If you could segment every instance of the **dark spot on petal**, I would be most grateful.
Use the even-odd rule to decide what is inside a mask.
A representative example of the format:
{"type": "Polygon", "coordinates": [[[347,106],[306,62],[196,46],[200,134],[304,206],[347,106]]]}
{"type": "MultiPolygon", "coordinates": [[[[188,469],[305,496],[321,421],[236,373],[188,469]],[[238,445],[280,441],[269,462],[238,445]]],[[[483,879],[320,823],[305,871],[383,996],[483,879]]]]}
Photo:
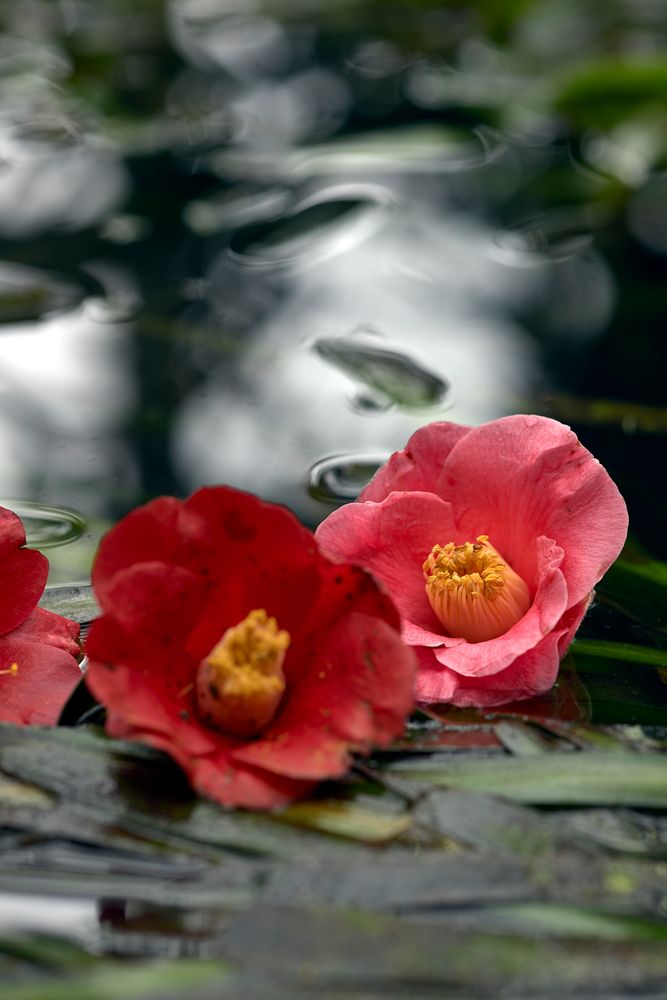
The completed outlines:
{"type": "Polygon", "coordinates": [[[342,583],[343,582],[343,578],[339,573],[334,579],[334,583],[338,585],[342,583]]]}
{"type": "Polygon", "coordinates": [[[186,722],[190,721],[190,714],[187,710],[183,709],[179,711],[179,716],[182,720],[186,722]]]}
{"type": "Polygon", "coordinates": [[[219,688],[213,683],[209,683],[209,692],[212,698],[216,700],[220,700],[220,695],[219,688]]]}
{"type": "Polygon", "coordinates": [[[253,539],[256,535],[256,531],[255,527],[245,522],[238,510],[231,510],[224,515],[223,522],[223,526],[228,535],[235,540],[241,542],[247,542],[253,539]]]}

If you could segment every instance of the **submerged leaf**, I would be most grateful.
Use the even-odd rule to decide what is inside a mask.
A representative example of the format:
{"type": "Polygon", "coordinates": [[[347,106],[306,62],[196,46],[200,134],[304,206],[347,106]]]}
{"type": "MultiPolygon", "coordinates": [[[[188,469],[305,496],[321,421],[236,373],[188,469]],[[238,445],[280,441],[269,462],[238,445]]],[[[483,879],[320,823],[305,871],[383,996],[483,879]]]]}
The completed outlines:
{"type": "Polygon", "coordinates": [[[667,809],[667,769],[665,757],[658,754],[644,754],[587,752],[567,755],[553,754],[530,757],[489,758],[474,760],[447,759],[444,763],[433,759],[424,761],[403,761],[387,767],[389,773],[430,785],[495,794],[501,793],[503,797],[537,804],[629,805],[667,809]]]}

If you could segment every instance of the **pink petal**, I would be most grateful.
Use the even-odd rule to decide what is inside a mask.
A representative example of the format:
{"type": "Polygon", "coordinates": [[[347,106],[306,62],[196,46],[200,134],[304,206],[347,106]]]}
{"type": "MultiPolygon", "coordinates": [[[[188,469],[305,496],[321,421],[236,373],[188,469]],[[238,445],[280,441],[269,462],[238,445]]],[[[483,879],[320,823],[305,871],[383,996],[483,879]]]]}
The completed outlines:
{"type": "Polygon", "coordinates": [[[602,466],[578,441],[573,431],[558,422],[544,417],[518,415],[497,420],[470,431],[453,448],[446,461],[438,492],[452,503],[458,525],[469,537],[484,533],[534,591],[535,581],[530,542],[541,534],[554,539],[564,550],[562,569],[568,588],[568,607],[583,600],[618,555],[627,532],[627,513],[622,496],[602,466]]]}
{"type": "Polygon", "coordinates": [[[459,707],[490,707],[531,697],[549,690],[557,677],[560,659],[558,644],[565,631],[559,627],[546,636],[534,647],[515,659],[508,667],[492,676],[472,677],[462,675],[439,664],[435,659],[434,651],[422,648],[417,651],[419,665],[416,692],[417,699],[422,703],[450,702],[459,707]]]}
{"type": "Polygon", "coordinates": [[[460,540],[457,536],[450,505],[431,493],[412,492],[408,493],[393,493],[380,503],[369,502],[349,504],[332,513],[317,529],[316,538],[324,553],[337,560],[354,563],[371,572],[388,591],[404,622],[418,626],[431,634],[442,634],[442,628],[432,610],[426,594],[422,567],[434,544],[460,540]]]}
{"type": "Polygon", "coordinates": [[[562,660],[572,642],[584,616],[591,605],[593,593],[587,595],[583,600],[569,609],[563,616],[560,623],[566,630],[559,640],[559,653],[562,660]]]}
{"type": "Polygon", "coordinates": [[[382,501],[392,492],[397,491],[439,492],[437,485],[445,462],[451,450],[469,431],[469,427],[446,422],[435,422],[419,429],[411,436],[405,449],[394,453],[389,460],[375,475],[359,496],[360,501],[382,501]]]}
{"type": "Polygon", "coordinates": [[[0,638],[0,669],[8,670],[14,662],[19,666],[17,675],[5,674],[0,677],[0,721],[18,724],[55,725],[65,703],[81,679],[81,672],[75,659],[64,650],[23,638],[18,639],[12,634],[0,638]]]}

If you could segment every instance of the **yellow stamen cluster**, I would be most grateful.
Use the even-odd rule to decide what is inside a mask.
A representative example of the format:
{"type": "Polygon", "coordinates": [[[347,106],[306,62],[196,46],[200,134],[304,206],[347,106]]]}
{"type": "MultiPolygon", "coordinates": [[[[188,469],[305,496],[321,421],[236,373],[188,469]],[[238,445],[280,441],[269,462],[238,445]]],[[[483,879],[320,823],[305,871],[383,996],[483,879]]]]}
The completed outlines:
{"type": "Polygon", "coordinates": [[[290,639],[289,633],[278,629],[276,619],[268,616],[264,609],[252,610],[239,624],[228,629],[200,665],[196,676],[196,693],[199,712],[204,721],[230,735],[247,738],[257,735],[272,720],[285,689],[285,680],[282,667],[290,639]]]}
{"type": "Polygon", "coordinates": [[[19,667],[17,662],[13,662],[9,668],[4,669],[0,670],[0,675],[9,675],[13,677],[17,676],[19,671],[19,667]]]}
{"type": "Polygon", "coordinates": [[[473,643],[499,637],[523,616],[530,606],[530,595],[526,583],[503,559],[490,543],[487,535],[479,535],[475,543],[469,542],[459,545],[450,542],[443,546],[435,545],[423,565],[426,582],[426,592],[434,612],[450,636],[463,638],[473,643]]]}

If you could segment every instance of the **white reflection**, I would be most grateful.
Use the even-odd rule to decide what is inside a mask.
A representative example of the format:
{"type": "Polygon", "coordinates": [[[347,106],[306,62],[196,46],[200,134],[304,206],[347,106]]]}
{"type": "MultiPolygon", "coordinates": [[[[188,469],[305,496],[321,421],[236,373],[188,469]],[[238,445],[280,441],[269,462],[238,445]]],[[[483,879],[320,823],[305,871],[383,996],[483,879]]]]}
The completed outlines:
{"type": "Polygon", "coordinates": [[[134,477],[132,461],[119,437],[128,409],[134,404],[136,389],[128,375],[127,338],[128,328],[119,324],[97,325],[83,309],[38,323],[0,326],[0,474],[4,495],[61,503],[81,511],[86,516],[105,513],[111,495],[130,485],[134,477]]]}
{"type": "Polygon", "coordinates": [[[189,0],[172,0],[168,8],[169,25],[172,43],[191,63],[205,69],[222,68],[239,81],[247,81],[266,74],[279,74],[287,68],[290,51],[289,41],[282,27],[273,19],[246,11],[241,13],[226,9],[224,4],[189,0]]]}
{"type": "Polygon", "coordinates": [[[51,934],[73,938],[82,944],[90,946],[99,936],[99,924],[96,900],[53,898],[43,895],[0,893],[0,929],[4,934],[21,932],[51,934]]]}
{"type": "MultiPolygon", "coordinates": [[[[343,122],[350,104],[350,96],[347,86],[336,73],[317,68],[311,68],[282,82],[266,80],[245,88],[237,97],[230,100],[229,107],[237,122],[237,138],[243,142],[256,143],[278,142],[287,144],[305,139],[316,139],[334,132],[343,122]]],[[[272,157],[277,152],[272,148],[272,157]]]]}
{"type": "MultiPolygon", "coordinates": [[[[302,515],[317,521],[326,510],[306,495],[307,468],[326,454],[387,452],[403,446],[412,430],[429,420],[445,418],[464,423],[479,423],[516,408],[516,397],[528,392],[535,374],[529,347],[519,328],[503,317],[502,303],[522,298],[528,280],[526,272],[513,271],[484,256],[490,235],[483,226],[463,217],[434,216],[430,207],[412,203],[392,213],[389,224],[342,254],[281,275],[280,293],[254,326],[254,341],[246,346],[235,387],[224,382],[224,368],[188,398],[174,422],[173,453],[177,467],[191,487],[203,482],[229,482],[291,505],[302,515]],[[455,404],[445,412],[437,406],[411,414],[393,410],[369,416],[353,411],[347,403],[354,382],[307,347],[314,338],[344,336],[367,322],[429,364],[429,370],[455,384],[455,404]]],[[[212,287],[229,282],[222,259],[212,273],[212,287]]],[[[251,280],[256,295],[262,277],[256,271],[251,280]]],[[[263,280],[276,282],[275,272],[263,280]]]]}
{"type": "Polygon", "coordinates": [[[129,189],[125,169],[113,150],[98,148],[79,141],[66,122],[45,122],[24,121],[20,126],[0,122],[0,158],[5,162],[0,177],[0,234],[9,237],[27,238],[52,227],[68,230],[75,230],[92,224],[104,218],[120,205],[129,189]],[[63,133],[55,136],[47,131],[62,126],[63,133]]]}

